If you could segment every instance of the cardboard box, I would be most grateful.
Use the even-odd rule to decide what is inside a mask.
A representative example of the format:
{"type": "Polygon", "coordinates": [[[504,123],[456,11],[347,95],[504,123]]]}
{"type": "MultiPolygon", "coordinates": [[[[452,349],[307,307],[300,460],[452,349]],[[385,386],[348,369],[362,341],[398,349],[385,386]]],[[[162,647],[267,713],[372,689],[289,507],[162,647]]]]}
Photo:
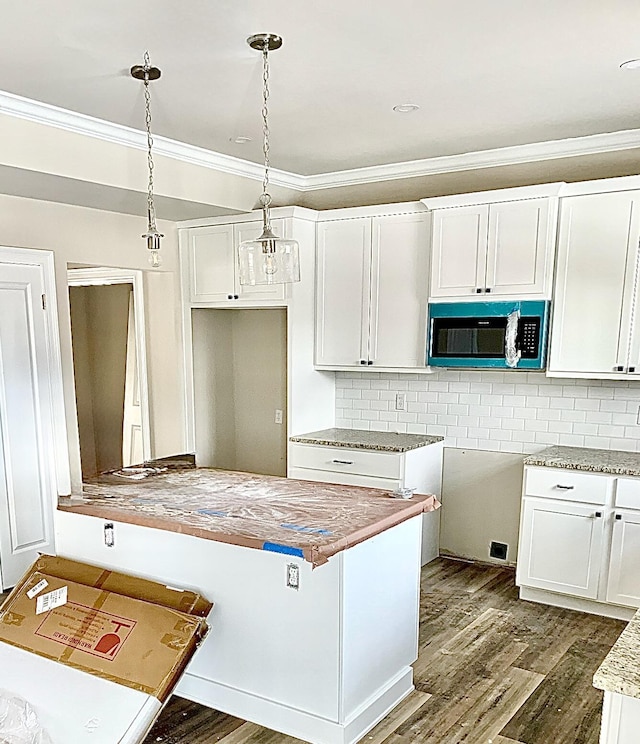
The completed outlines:
{"type": "Polygon", "coordinates": [[[0,610],[0,686],[27,699],[41,716],[54,742],[61,744],[86,740],[96,743],[137,742],[145,735],[207,631],[206,616],[213,606],[197,593],[181,590],[65,559],[41,556],[11,593],[0,610]],[[85,698],[87,707],[78,707],[78,695],[85,698]]]}

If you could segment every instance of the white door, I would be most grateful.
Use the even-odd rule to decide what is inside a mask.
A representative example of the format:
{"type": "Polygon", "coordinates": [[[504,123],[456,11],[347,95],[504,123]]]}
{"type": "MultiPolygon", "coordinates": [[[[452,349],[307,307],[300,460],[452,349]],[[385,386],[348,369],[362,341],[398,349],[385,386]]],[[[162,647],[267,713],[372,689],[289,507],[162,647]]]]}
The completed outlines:
{"type": "Polygon", "coordinates": [[[368,348],[371,248],[371,218],[357,218],[320,223],[317,224],[316,321],[316,365],[361,366],[368,362],[368,348]]]}
{"type": "Polygon", "coordinates": [[[552,258],[554,245],[548,245],[549,198],[541,198],[492,204],[489,209],[489,223],[486,277],[485,285],[486,291],[496,295],[542,295],[545,290],[545,278],[547,274],[547,264],[552,258]]]}
{"type": "Polygon", "coordinates": [[[526,497],[523,501],[523,514],[517,564],[517,584],[575,596],[595,599],[597,595],[604,536],[604,508],[600,506],[589,506],[547,499],[541,500],[526,497]]]}
{"type": "Polygon", "coordinates": [[[426,363],[426,328],[429,255],[429,214],[418,214],[386,216],[373,218],[372,258],[371,263],[371,295],[369,357],[375,367],[423,367],[426,363]]]}
{"type": "MultiPolygon", "coordinates": [[[[52,552],[54,548],[53,531],[53,515],[56,497],[55,481],[51,466],[53,447],[51,400],[44,302],[44,283],[42,266],[0,263],[0,575],[2,588],[13,586],[40,552],[52,552]]],[[[49,302],[56,302],[51,296],[49,302]]]]}
{"type": "Polygon", "coordinates": [[[609,573],[607,587],[607,602],[633,607],[640,607],[640,512],[621,510],[617,509],[613,516],[613,526],[609,573]]]}
{"type": "Polygon", "coordinates": [[[435,298],[482,296],[485,286],[488,219],[489,209],[487,205],[468,206],[434,210],[433,215],[432,246],[432,276],[430,297],[435,298]]]}
{"type": "Polygon", "coordinates": [[[137,355],[137,347],[134,302],[134,293],[132,289],[129,298],[129,309],[127,331],[127,343],[125,367],[125,378],[123,428],[123,442],[122,461],[123,467],[140,464],[145,460],[143,440],[143,419],[140,389],[140,379],[137,355]]]}
{"type": "Polygon", "coordinates": [[[634,264],[640,230],[640,192],[623,192],[569,197],[561,200],[561,212],[555,298],[549,362],[549,372],[589,373],[597,377],[607,377],[623,371],[628,358],[631,299],[633,295],[634,264]]]}

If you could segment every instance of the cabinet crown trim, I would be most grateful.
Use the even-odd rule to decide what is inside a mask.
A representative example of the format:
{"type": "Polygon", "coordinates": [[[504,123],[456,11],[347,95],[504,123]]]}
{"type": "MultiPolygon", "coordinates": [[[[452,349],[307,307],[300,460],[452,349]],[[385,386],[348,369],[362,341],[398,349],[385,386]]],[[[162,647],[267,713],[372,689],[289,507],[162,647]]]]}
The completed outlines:
{"type": "Polygon", "coordinates": [[[553,183],[530,186],[470,193],[422,199],[421,202],[430,210],[482,204],[487,204],[547,197],[557,197],[562,193],[566,185],[564,182],[553,183]]]}

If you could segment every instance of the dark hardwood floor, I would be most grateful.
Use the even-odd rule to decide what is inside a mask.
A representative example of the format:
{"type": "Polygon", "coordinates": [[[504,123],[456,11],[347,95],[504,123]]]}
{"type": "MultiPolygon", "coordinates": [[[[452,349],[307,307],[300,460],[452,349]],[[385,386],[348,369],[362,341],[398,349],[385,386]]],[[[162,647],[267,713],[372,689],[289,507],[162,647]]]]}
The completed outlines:
{"type": "MultiPolygon", "coordinates": [[[[423,569],[420,627],[419,658],[414,666],[416,690],[363,739],[363,744],[598,744],[602,694],[591,686],[592,675],[625,626],[624,622],[519,601],[512,571],[438,558],[423,569]]],[[[175,697],[170,700],[144,744],[296,744],[297,740],[175,697]]]]}

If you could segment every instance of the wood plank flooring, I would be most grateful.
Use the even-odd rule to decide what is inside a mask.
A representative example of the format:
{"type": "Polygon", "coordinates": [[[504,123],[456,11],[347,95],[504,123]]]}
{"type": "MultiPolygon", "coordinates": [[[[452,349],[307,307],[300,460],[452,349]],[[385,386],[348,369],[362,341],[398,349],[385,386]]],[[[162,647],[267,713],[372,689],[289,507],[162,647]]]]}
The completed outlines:
{"type": "MultiPolygon", "coordinates": [[[[591,686],[592,675],[623,629],[624,622],[519,601],[512,571],[439,558],[423,568],[420,623],[419,658],[414,666],[416,691],[364,737],[362,744],[598,744],[602,694],[591,686]]],[[[171,699],[144,744],[296,744],[300,741],[175,697],[171,699]]]]}

